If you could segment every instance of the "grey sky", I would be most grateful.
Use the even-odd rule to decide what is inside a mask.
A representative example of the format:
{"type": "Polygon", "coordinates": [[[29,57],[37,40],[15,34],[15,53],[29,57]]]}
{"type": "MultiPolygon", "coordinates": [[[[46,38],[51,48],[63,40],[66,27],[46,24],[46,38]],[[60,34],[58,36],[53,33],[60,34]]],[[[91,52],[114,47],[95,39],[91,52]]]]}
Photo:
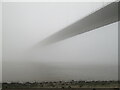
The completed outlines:
{"type": "Polygon", "coordinates": [[[103,3],[3,3],[3,81],[30,81],[37,80],[41,81],[46,80],[68,80],[75,79],[80,80],[78,79],[87,80],[108,80],[112,79],[117,80],[118,76],[118,39],[118,34],[117,23],[112,24],[80,35],[78,35],[70,39],[59,42],[55,44],[40,48],[42,46],[36,47],[36,46],[40,41],[52,34],[73,23],[89,14],[99,8],[103,7],[103,3]]]}
{"type": "Polygon", "coordinates": [[[0,84],[2,81],[2,3],[0,1],[0,84]]]}

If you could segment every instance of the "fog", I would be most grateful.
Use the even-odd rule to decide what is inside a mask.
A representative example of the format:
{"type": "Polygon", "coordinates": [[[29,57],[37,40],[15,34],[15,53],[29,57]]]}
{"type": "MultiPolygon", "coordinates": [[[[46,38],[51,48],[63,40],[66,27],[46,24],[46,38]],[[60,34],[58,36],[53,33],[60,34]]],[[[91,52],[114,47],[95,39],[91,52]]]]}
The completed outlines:
{"type": "Polygon", "coordinates": [[[2,71],[3,77],[2,76],[3,81],[42,81],[73,80],[71,79],[80,80],[118,80],[118,23],[114,23],[97,29],[93,31],[86,32],[86,33],[75,36],[69,39],[58,42],[51,45],[44,46],[38,45],[40,42],[49,36],[62,29],[81,19],[92,12],[104,6],[102,2],[100,3],[3,3],[3,43],[3,61],[2,65],[3,65],[2,71]]]}
{"type": "MultiPolygon", "coordinates": [[[[0,84],[2,81],[2,3],[0,1],[0,84]]],[[[0,87],[1,89],[1,84],[0,87]]]]}

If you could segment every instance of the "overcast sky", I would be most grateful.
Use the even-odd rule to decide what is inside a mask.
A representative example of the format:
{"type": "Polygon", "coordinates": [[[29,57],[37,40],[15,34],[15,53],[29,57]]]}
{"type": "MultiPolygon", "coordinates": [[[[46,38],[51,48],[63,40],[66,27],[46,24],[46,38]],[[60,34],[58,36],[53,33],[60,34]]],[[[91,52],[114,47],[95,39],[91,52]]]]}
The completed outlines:
{"type": "Polygon", "coordinates": [[[118,31],[117,22],[97,29],[71,38],[54,44],[43,47],[37,45],[40,41],[60,30],[79,20],[87,15],[104,6],[104,3],[99,3],[3,3],[3,70],[3,81],[34,81],[32,80],[41,81],[45,81],[43,80],[49,81],[54,80],[52,81],[61,80],[73,80],[71,79],[80,80],[117,80],[118,76],[118,31]]]}
{"type": "Polygon", "coordinates": [[[0,82],[2,82],[2,3],[0,1],[0,82]]]}

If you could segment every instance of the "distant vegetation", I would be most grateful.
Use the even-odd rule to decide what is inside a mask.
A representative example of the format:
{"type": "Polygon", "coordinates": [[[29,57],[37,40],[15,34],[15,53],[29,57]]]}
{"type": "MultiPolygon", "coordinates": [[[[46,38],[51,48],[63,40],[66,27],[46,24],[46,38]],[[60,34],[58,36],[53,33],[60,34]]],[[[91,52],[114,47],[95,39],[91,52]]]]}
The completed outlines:
{"type": "Polygon", "coordinates": [[[53,81],[49,82],[46,81],[42,82],[24,82],[26,83],[22,82],[13,82],[5,83],[5,81],[2,85],[3,90],[4,89],[19,88],[119,88],[120,86],[119,82],[117,81],[78,81],[73,80],[69,81],[55,81],[51,82],[53,81]]]}

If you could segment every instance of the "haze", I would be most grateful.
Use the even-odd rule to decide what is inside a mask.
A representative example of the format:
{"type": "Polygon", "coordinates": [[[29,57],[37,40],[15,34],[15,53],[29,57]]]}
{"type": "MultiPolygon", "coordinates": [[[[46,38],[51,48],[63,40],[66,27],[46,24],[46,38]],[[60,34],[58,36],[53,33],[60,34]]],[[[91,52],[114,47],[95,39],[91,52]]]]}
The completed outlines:
{"type": "Polygon", "coordinates": [[[46,81],[70,80],[117,80],[118,78],[118,23],[114,23],[97,29],[83,34],[81,34],[66,40],[50,45],[42,47],[41,45],[38,45],[39,42],[58,31],[81,19],[92,12],[104,6],[106,4],[102,3],[3,3],[3,54],[3,69],[2,76],[3,81],[46,81]]]}

